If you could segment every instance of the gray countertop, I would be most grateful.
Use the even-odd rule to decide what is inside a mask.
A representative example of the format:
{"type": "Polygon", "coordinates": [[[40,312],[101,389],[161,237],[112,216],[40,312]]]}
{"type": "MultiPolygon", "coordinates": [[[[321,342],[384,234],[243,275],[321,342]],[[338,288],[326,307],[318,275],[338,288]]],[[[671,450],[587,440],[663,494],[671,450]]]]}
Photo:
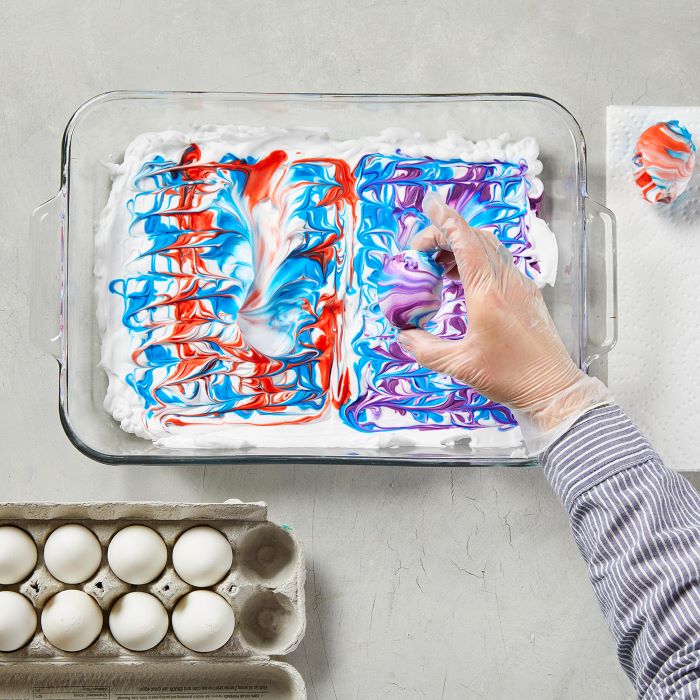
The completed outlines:
{"type": "Polygon", "coordinates": [[[74,108],[94,94],[117,88],[275,91],[414,92],[528,91],[546,94],[567,106],[580,121],[588,142],[590,194],[603,200],[606,104],[697,104],[700,87],[700,10],[696,3],[595,0],[587,3],[502,1],[268,2],[102,0],[60,1],[4,0],[0,5],[0,85],[4,162],[0,177],[3,207],[0,242],[5,272],[0,278],[0,434],[3,446],[0,479],[2,500],[221,500],[228,497],[269,502],[272,519],[293,525],[306,544],[308,559],[308,629],[304,642],[290,658],[305,677],[310,698],[631,698],[631,687],[617,665],[614,646],[587,581],[586,572],[569,532],[567,516],[538,469],[398,468],[252,466],[180,469],[101,466],[80,455],[66,439],[57,415],[57,366],[27,342],[30,267],[26,249],[29,212],[58,189],[61,133],[74,108]]]}

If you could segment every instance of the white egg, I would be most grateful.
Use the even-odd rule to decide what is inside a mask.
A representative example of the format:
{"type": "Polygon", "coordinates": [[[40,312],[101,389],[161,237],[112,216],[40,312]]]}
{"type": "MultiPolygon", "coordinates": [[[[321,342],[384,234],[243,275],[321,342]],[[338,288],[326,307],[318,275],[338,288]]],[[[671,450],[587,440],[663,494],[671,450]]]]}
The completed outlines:
{"type": "Polygon", "coordinates": [[[144,651],[155,647],[164,637],[168,628],[168,617],[166,609],[160,601],[152,595],[144,592],[131,592],[120,598],[112,608],[109,618],[109,625],[111,633],[119,644],[133,651],[144,651]]]}
{"type": "Polygon", "coordinates": [[[233,555],[229,540],[219,531],[209,526],[198,526],[185,531],[177,540],[173,549],[173,565],[179,576],[186,582],[194,586],[203,587],[212,586],[218,582],[227,574],[231,567],[233,555]]]}
{"type": "Polygon", "coordinates": [[[131,525],[117,532],[109,543],[107,555],[109,565],[112,570],[121,580],[134,585],[142,585],[152,581],[164,570],[167,559],[167,549],[163,540],[157,532],[150,528],[142,525],[131,525]]]}
{"type": "Polygon", "coordinates": [[[19,528],[11,526],[1,526],[0,531],[0,584],[7,585],[18,583],[29,575],[33,570],[37,560],[37,551],[35,543],[28,533],[19,528]]]}
{"type": "Polygon", "coordinates": [[[18,593],[9,591],[1,591],[0,596],[0,651],[7,652],[16,650],[27,644],[36,631],[37,621],[36,613],[33,606],[25,597],[18,593]]]}
{"type": "Polygon", "coordinates": [[[230,639],[234,631],[235,621],[233,610],[227,601],[221,596],[211,591],[205,590],[191,592],[180,599],[172,613],[172,624],[175,635],[184,646],[196,652],[209,652],[220,648],[230,639]]]}
{"type": "Polygon", "coordinates": [[[97,538],[92,531],[82,525],[70,524],[59,527],[50,534],[44,546],[44,561],[51,574],[60,581],[70,584],[77,584],[85,581],[93,575],[99,568],[102,556],[102,548],[97,538]]]}
{"type": "Polygon", "coordinates": [[[65,590],[58,593],[48,601],[41,615],[41,627],[48,641],[57,648],[69,652],[75,652],[85,649],[95,641],[101,632],[103,624],[103,617],[101,609],[95,600],[85,592],[77,590],[65,590]]]}

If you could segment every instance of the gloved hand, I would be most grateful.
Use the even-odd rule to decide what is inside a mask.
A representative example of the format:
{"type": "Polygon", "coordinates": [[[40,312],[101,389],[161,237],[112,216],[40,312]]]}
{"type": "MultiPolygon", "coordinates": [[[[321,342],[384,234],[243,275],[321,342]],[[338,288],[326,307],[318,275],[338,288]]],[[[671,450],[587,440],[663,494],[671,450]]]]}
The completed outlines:
{"type": "Polygon", "coordinates": [[[437,372],[450,375],[471,386],[487,397],[509,407],[521,427],[526,445],[532,454],[541,452],[565,432],[585,411],[611,402],[611,396],[603,383],[581,371],[572,361],[559,336],[538,287],[514,266],[512,256],[493,234],[470,227],[462,217],[434,195],[427,195],[423,208],[432,223],[412,240],[412,248],[423,251],[441,251],[436,258],[446,267],[448,276],[461,279],[464,287],[469,331],[462,340],[449,340],[440,338],[420,329],[404,330],[399,335],[399,343],[421,364],[437,372]]]}

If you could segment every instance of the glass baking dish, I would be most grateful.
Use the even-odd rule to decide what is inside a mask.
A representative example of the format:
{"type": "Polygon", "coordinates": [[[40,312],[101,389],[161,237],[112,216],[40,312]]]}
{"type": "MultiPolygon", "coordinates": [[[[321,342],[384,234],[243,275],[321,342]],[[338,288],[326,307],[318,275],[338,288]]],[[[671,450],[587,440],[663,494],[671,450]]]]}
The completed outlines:
{"type": "Polygon", "coordinates": [[[106,163],[121,161],[126,147],[140,133],[170,129],[185,130],[206,124],[232,124],[286,127],[317,126],[328,128],[333,136],[347,138],[375,133],[392,126],[419,132],[426,138],[437,138],[449,131],[461,131],[474,140],[509,133],[514,139],[532,135],[539,142],[544,188],[542,215],[557,236],[559,252],[557,285],[545,290],[546,301],[572,358],[583,369],[612,348],[616,338],[615,220],[611,212],[587,196],[585,143],[580,127],[569,112],[550,98],[529,94],[354,95],[163,92],[109,92],[89,100],[76,111],[65,129],[62,147],[61,185],[58,194],[33,212],[31,230],[34,265],[31,334],[35,344],[58,360],[60,373],[59,392],[60,419],[69,438],[85,454],[104,463],[176,463],[313,462],[378,464],[522,465],[534,463],[534,457],[521,448],[472,448],[468,443],[436,448],[326,449],[166,449],[123,431],[103,407],[107,378],[99,366],[100,340],[96,319],[93,269],[95,226],[110,191],[110,178],[106,163]],[[595,285],[588,265],[596,259],[595,285]]]}

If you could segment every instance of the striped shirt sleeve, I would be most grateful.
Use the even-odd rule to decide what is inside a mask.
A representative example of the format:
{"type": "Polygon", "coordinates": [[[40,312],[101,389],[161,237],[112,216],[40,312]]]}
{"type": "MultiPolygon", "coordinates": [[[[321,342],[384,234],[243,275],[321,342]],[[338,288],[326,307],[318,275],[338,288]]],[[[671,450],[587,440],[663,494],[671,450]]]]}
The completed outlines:
{"type": "Polygon", "coordinates": [[[590,578],[603,613],[616,641],[619,661],[634,684],[639,698],[700,698],[700,495],[682,476],[665,467],[646,439],[618,406],[607,406],[589,411],[542,455],[544,473],[568,510],[575,540],[587,564],[590,578]]]}

